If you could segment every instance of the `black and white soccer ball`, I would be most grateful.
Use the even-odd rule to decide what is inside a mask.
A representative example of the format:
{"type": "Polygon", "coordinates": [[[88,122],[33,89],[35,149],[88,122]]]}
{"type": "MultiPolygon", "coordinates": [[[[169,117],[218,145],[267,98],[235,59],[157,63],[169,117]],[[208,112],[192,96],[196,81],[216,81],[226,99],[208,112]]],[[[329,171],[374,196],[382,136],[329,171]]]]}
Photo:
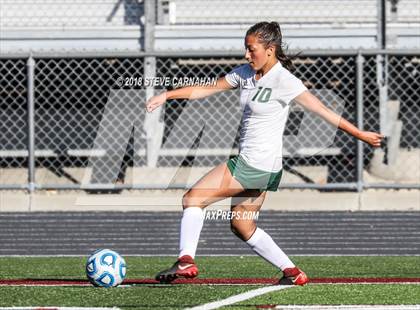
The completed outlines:
{"type": "Polygon", "coordinates": [[[113,287],[117,286],[122,283],[126,275],[126,264],[124,258],[116,252],[112,250],[108,249],[99,249],[92,253],[89,257],[86,264],[86,273],[87,277],[91,283],[95,286],[104,287],[113,287]]]}

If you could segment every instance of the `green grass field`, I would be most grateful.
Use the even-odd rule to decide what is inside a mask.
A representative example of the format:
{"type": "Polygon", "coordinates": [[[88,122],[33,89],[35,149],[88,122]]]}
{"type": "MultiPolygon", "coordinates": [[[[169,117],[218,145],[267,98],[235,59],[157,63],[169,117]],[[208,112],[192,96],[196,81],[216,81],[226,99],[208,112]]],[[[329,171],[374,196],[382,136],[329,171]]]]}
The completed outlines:
{"type": "MultiPolygon", "coordinates": [[[[0,286],[0,306],[73,306],[96,307],[116,307],[128,309],[181,309],[222,299],[258,288],[263,285],[205,285],[183,284],[168,285],[152,284],[140,284],[127,287],[120,287],[108,289],[87,287],[0,286]]],[[[420,304],[420,284],[387,284],[315,284],[269,293],[224,308],[227,309],[254,309],[258,306],[278,304],[321,305],[350,305],[354,304],[381,305],[420,304]]],[[[294,261],[312,278],[361,278],[420,278],[420,257],[373,257],[293,257],[294,261]]],[[[85,280],[84,268],[86,257],[49,257],[45,258],[25,257],[1,257],[0,279],[34,279],[85,280]]],[[[196,259],[200,269],[200,278],[267,278],[280,277],[281,273],[258,257],[204,257],[196,259]]],[[[170,257],[127,257],[128,270],[127,279],[152,278],[157,271],[170,265],[175,259],[170,257]]]]}

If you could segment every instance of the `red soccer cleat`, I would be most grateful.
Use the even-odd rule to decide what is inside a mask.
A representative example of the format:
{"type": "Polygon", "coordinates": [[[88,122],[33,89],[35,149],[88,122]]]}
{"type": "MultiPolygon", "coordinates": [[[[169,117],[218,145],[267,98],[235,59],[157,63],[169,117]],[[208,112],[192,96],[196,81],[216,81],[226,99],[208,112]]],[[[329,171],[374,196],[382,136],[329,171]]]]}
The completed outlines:
{"type": "Polygon", "coordinates": [[[187,255],[183,255],[185,256],[180,257],[171,268],[162,271],[157,274],[155,278],[158,281],[162,283],[169,283],[176,279],[180,277],[185,278],[195,278],[198,274],[198,269],[192,257],[187,255]]]}
{"type": "Polygon", "coordinates": [[[299,285],[303,286],[309,282],[309,280],[306,274],[298,268],[294,267],[295,268],[286,268],[283,272],[283,277],[279,280],[279,284],[282,285],[299,285]]]}

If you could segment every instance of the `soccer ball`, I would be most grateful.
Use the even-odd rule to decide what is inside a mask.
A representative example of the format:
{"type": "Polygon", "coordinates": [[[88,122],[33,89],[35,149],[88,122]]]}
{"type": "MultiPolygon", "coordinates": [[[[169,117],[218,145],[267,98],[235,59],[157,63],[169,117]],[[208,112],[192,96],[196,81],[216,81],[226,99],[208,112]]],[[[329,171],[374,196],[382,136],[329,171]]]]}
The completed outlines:
{"type": "Polygon", "coordinates": [[[86,264],[86,274],[89,280],[94,286],[105,287],[113,287],[117,286],[122,283],[126,275],[126,264],[124,259],[117,252],[107,249],[99,249],[92,253],[89,257],[86,264]]]}

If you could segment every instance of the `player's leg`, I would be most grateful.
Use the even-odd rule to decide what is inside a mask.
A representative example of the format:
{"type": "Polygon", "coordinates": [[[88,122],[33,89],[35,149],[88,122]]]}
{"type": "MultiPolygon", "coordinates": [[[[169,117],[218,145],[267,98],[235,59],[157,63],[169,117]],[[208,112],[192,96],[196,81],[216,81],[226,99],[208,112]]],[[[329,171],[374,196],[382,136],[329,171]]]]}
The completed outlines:
{"type": "Polygon", "coordinates": [[[194,262],[195,253],[204,221],[204,208],[213,203],[240,193],[245,190],[240,183],[233,178],[226,164],[227,163],[223,163],[214,168],[205,175],[189,190],[184,194],[182,202],[184,211],[181,222],[180,237],[180,251],[178,260],[172,267],[157,274],[156,279],[161,282],[170,282],[179,277],[191,278],[198,275],[198,269],[194,262]]]}
{"type": "Polygon", "coordinates": [[[239,238],[244,241],[245,241],[251,238],[257,228],[256,222],[253,218],[244,218],[250,215],[252,217],[258,213],[265,199],[266,192],[261,192],[258,190],[251,190],[249,189],[238,195],[233,196],[231,200],[231,206],[232,218],[230,222],[232,232],[239,238]]]}
{"type": "Polygon", "coordinates": [[[301,270],[297,268],[289,258],[265,231],[257,227],[254,215],[259,211],[266,196],[266,192],[261,192],[258,190],[249,190],[244,193],[236,196],[232,198],[232,204],[231,209],[232,213],[231,226],[232,232],[242,240],[246,242],[250,248],[260,256],[278,268],[283,272],[283,277],[280,281],[280,284],[292,284],[303,285],[308,282],[306,275],[301,270]]]}
{"type": "Polygon", "coordinates": [[[266,192],[261,192],[257,190],[248,190],[245,195],[236,196],[232,198],[231,211],[235,212],[235,216],[231,220],[231,229],[233,233],[250,246],[252,250],[272,264],[282,270],[295,267],[293,263],[284,252],[280,249],[269,235],[263,230],[256,225],[253,215],[260,210],[266,195],[266,192]]]}
{"type": "Polygon", "coordinates": [[[182,203],[184,209],[192,207],[197,207],[204,208],[213,203],[238,194],[244,191],[243,187],[232,175],[225,162],[212,169],[202,177],[184,194],[182,203]]]}
{"type": "Polygon", "coordinates": [[[243,187],[237,180],[233,178],[225,162],[214,168],[205,175],[189,190],[184,194],[182,202],[184,211],[181,222],[180,241],[180,250],[179,257],[187,255],[194,259],[200,233],[204,222],[204,208],[211,204],[244,191],[243,187]]]}

